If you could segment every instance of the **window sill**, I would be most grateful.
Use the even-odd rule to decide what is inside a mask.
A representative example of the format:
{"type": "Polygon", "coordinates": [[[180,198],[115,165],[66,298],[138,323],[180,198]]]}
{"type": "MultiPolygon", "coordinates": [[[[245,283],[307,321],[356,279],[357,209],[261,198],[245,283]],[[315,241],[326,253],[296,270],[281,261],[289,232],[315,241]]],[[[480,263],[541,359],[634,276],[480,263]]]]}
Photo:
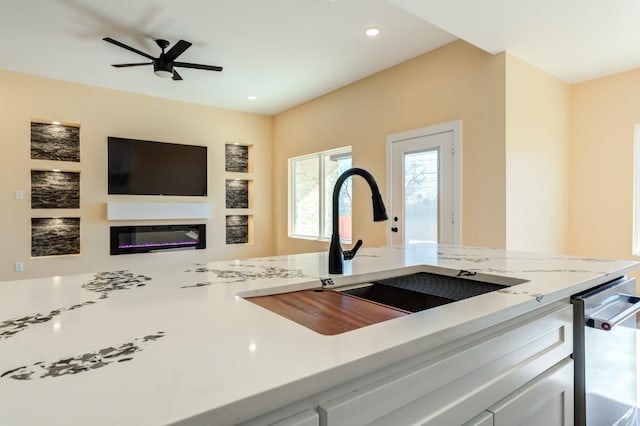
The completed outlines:
{"type": "MultiPolygon", "coordinates": [[[[301,239],[321,242],[330,243],[331,239],[329,238],[320,238],[312,236],[293,235],[289,234],[288,237],[294,239],[301,239]]],[[[352,240],[349,240],[341,239],[341,244],[352,244],[352,240]]]]}

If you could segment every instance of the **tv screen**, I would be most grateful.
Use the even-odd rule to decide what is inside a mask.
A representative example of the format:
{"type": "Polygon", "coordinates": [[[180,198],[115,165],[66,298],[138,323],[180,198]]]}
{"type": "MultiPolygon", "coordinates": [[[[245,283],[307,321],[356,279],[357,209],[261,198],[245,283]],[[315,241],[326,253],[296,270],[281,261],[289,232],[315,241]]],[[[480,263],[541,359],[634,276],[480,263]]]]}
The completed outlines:
{"type": "Polygon", "coordinates": [[[113,137],[108,137],[108,194],[155,195],[207,196],[207,147],[138,140],[113,137]]]}

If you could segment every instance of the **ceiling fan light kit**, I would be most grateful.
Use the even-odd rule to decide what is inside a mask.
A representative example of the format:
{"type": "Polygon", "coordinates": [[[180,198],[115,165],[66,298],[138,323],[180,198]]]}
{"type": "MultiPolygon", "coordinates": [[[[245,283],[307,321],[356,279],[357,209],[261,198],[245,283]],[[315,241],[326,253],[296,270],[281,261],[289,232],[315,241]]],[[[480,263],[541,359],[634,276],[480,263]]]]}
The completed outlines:
{"type": "Polygon", "coordinates": [[[156,67],[154,67],[154,74],[159,77],[162,78],[167,79],[172,78],[174,73],[171,71],[167,70],[159,69],[156,67]]]}
{"type": "Polygon", "coordinates": [[[175,81],[183,80],[181,76],[173,67],[178,67],[216,71],[220,72],[223,68],[219,66],[215,66],[174,61],[192,45],[189,41],[181,40],[175,44],[169,51],[165,52],[170,43],[166,40],[160,39],[155,40],[156,44],[160,47],[161,53],[157,58],[109,37],[105,37],[103,40],[110,43],[135,53],[151,60],[152,62],[119,64],[113,64],[112,66],[117,68],[149,65],[153,65],[155,75],[166,79],[171,78],[175,81]]]}

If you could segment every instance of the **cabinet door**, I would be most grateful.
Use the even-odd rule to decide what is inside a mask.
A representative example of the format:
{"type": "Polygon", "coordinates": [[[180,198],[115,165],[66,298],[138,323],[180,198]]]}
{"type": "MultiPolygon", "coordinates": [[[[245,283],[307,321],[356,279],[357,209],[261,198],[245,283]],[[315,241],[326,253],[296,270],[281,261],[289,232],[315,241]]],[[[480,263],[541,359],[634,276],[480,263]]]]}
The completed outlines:
{"type": "Polygon", "coordinates": [[[525,426],[573,426],[573,363],[572,359],[567,359],[540,376],[488,409],[489,411],[494,413],[494,426],[511,426],[515,424],[525,426]]]}

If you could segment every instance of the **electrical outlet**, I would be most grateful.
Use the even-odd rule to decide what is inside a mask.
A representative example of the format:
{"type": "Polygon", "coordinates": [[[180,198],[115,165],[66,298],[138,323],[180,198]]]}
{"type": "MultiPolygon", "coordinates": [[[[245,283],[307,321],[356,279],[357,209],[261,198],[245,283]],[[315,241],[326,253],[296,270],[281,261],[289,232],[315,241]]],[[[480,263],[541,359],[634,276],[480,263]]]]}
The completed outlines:
{"type": "Polygon", "coordinates": [[[18,272],[23,272],[24,270],[24,262],[20,262],[20,261],[15,263],[15,271],[18,272]]]}

